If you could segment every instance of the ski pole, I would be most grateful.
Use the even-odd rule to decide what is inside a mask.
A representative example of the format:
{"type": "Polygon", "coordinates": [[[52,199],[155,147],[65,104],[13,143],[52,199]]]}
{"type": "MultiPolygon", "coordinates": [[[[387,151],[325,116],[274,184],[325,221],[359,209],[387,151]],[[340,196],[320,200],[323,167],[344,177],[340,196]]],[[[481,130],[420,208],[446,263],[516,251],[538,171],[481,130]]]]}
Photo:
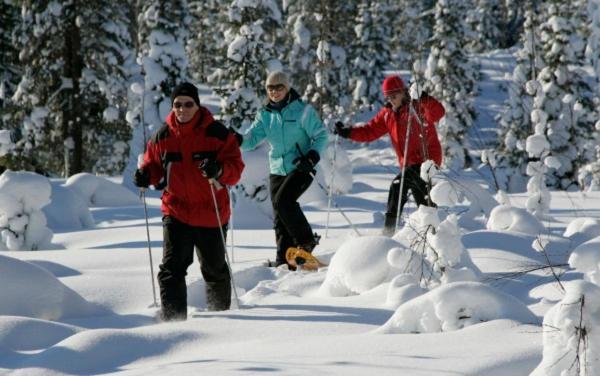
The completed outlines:
{"type": "Polygon", "coordinates": [[[153,261],[151,249],[151,245],[149,227],[148,215],[147,206],[146,202],[145,189],[140,189],[140,196],[143,202],[145,216],[145,220],[147,240],[149,260],[150,266],[150,271],[152,284],[153,300],[153,304],[149,307],[158,307],[154,277],[153,265],[153,261]]]}
{"type": "Polygon", "coordinates": [[[234,230],[234,211],[233,200],[231,200],[231,192],[232,191],[228,190],[230,199],[230,209],[231,213],[230,218],[231,238],[231,259],[232,263],[235,263],[234,251],[235,247],[234,230]]]}
{"type": "MultiPolygon", "coordinates": [[[[155,282],[154,278],[153,263],[150,234],[149,229],[149,224],[147,206],[145,193],[146,189],[142,188],[140,191],[140,196],[143,202],[145,218],[145,222],[147,239],[148,250],[150,269],[152,287],[153,297],[153,304],[149,307],[158,307],[155,282]]],[[[146,149],[146,131],[144,114],[145,110],[145,78],[144,81],[142,91],[142,98],[140,119],[141,121],[143,141],[143,152],[145,155],[146,149]]],[[[145,77],[145,73],[144,68],[142,63],[141,71],[141,75],[145,77]]],[[[138,168],[140,167],[142,160],[138,157],[138,168]]]]}
{"type": "Polygon", "coordinates": [[[409,116],[407,127],[405,142],[404,149],[403,161],[402,166],[402,174],[400,183],[400,187],[398,195],[398,201],[397,214],[395,224],[395,232],[397,231],[401,221],[400,216],[402,205],[402,195],[404,184],[406,173],[406,164],[408,148],[408,143],[410,135],[411,129],[411,117],[409,116]]]}
{"type": "Polygon", "coordinates": [[[339,135],[336,133],[334,143],[334,150],[333,155],[332,166],[331,177],[329,185],[328,202],[327,213],[326,226],[325,237],[328,238],[328,232],[330,217],[331,206],[333,194],[333,185],[335,174],[337,147],[339,135]]]}
{"type": "Polygon", "coordinates": [[[232,269],[231,269],[229,257],[227,252],[226,241],[223,229],[220,215],[218,205],[216,198],[215,190],[214,186],[218,185],[222,187],[220,183],[214,179],[209,179],[209,183],[212,197],[214,205],[219,228],[227,265],[230,276],[230,280],[232,287],[234,295],[235,301],[235,308],[238,309],[240,308],[239,301],[233,275],[232,269]]]}
{"type": "MultiPolygon", "coordinates": [[[[335,208],[336,208],[349,224],[353,230],[358,236],[362,236],[362,235],[347,216],[344,212],[332,198],[332,202],[335,208]]],[[[316,170],[311,170],[313,171],[309,171],[309,173],[313,179],[322,190],[323,190],[327,195],[328,191],[316,178],[316,170]]],[[[298,143],[296,143],[296,146],[299,153],[301,157],[304,157],[304,154],[302,152],[298,143]]]]}

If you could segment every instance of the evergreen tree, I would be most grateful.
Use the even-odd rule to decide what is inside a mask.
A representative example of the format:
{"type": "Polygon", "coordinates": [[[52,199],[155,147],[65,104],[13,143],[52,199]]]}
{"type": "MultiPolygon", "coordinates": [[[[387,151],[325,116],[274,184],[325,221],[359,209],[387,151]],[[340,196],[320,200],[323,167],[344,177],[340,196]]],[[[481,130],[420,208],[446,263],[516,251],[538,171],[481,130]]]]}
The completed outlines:
{"type": "Polygon", "coordinates": [[[264,82],[268,71],[282,68],[276,57],[273,46],[274,30],[281,22],[281,13],[277,4],[272,0],[259,0],[251,1],[233,0],[229,8],[229,27],[225,33],[225,42],[227,46],[227,58],[225,66],[218,72],[219,87],[215,88],[215,92],[222,98],[221,111],[224,120],[232,127],[239,128],[249,126],[261,104],[258,93],[264,93],[264,82]]]}
{"type": "Polygon", "coordinates": [[[469,9],[466,20],[468,25],[466,38],[470,41],[466,46],[472,51],[477,52],[483,52],[492,50],[498,48],[501,44],[504,33],[503,26],[504,15],[500,0],[476,0],[473,7],[469,9]]]}
{"type": "Polygon", "coordinates": [[[220,1],[214,0],[202,0],[198,1],[190,1],[189,7],[191,15],[190,34],[186,48],[189,58],[189,62],[191,75],[197,82],[206,82],[208,77],[223,60],[220,48],[222,42],[223,26],[226,22],[224,11],[220,1]]]}
{"type": "MultiPolygon", "coordinates": [[[[187,68],[188,64],[185,49],[187,34],[187,27],[190,22],[186,0],[178,0],[166,2],[156,0],[142,3],[137,18],[138,28],[137,38],[138,54],[137,60],[141,67],[141,81],[133,84],[134,91],[129,95],[130,100],[127,119],[131,126],[133,134],[129,144],[129,161],[124,172],[124,176],[132,176],[138,164],[138,156],[144,152],[147,139],[164,124],[165,120],[171,109],[170,94],[176,85],[189,79],[187,68]]],[[[134,186],[129,179],[124,179],[123,184],[131,188],[134,186]]]]}
{"type": "MultiPolygon", "coordinates": [[[[0,1],[0,52],[0,93],[0,130],[6,130],[10,131],[14,138],[17,134],[19,124],[12,119],[19,110],[13,103],[11,99],[22,73],[19,65],[18,56],[18,50],[12,42],[12,35],[19,21],[19,8],[11,2],[5,1],[0,1]]],[[[12,153],[8,153],[8,149],[3,151],[0,156],[0,173],[6,168],[19,168],[14,165],[12,153]]]]}
{"type": "Polygon", "coordinates": [[[350,40],[353,36],[351,26],[347,21],[353,13],[354,9],[351,3],[326,0],[320,0],[314,5],[315,17],[320,20],[319,28],[315,34],[316,43],[316,70],[314,83],[308,85],[305,94],[310,103],[314,105],[326,125],[349,114],[348,109],[351,103],[351,98],[349,94],[350,88],[349,61],[347,51],[342,47],[350,44],[350,40]]]}
{"type": "Polygon", "coordinates": [[[316,60],[314,35],[318,27],[316,20],[312,11],[314,5],[312,0],[290,2],[285,9],[287,38],[291,41],[291,45],[286,57],[284,59],[287,63],[294,82],[294,86],[299,93],[303,93],[309,84],[314,81],[315,67],[314,61],[316,60]]]}
{"type": "Polygon", "coordinates": [[[474,121],[476,115],[472,103],[475,90],[476,78],[476,73],[465,52],[465,35],[462,24],[462,20],[466,10],[462,1],[456,0],[441,0],[436,4],[435,15],[435,23],[425,75],[427,79],[425,90],[442,102],[446,110],[446,115],[438,124],[438,131],[444,152],[445,159],[444,164],[452,168],[462,168],[470,159],[465,139],[467,131],[474,121]]]}
{"type": "Polygon", "coordinates": [[[390,43],[392,47],[393,55],[391,67],[394,69],[405,69],[410,66],[417,60],[422,58],[425,43],[431,35],[434,23],[433,10],[435,5],[435,1],[428,0],[424,1],[408,0],[391,0],[387,2],[390,9],[387,23],[391,28],[391,36],[390,43]]]}
{"type": "Polygon", "coordinates": [[[128,37],[124,23],[127,18],[121,11],[122,6],[99,0],[82,3],[73,0],[64,2],[46,1],[23,3],[22,21],[15,35],[15,43],[22,47],[20,53],[24,74],[12,99],[22,108],[22,116],[13,120],[23,124],[22,137],[17,143],[18,158],[22,167],[47,173],[69,175],[86,170],[90,171],[117,172],[122,167],[123,149],[122,141],[128,138],[128,130],[123,126],[124,108],[124,78],[126,74],[122,67],[129,54],[128,37]],[[121,155],[103,160],[97,153],[110,154],[121,151],[121,155]]]}
{"type": "Polygon", "coordinates": [[[544,16],[546,20],[540,27],[542,57],[544,66],[537,76],[538,87],[534,99],[534,108],[545,114],[542,118],[548,118],[543,124],[550,147],[550,155],[554,158],[547,176],[549,185],[565,188],[575,183],[577,170],[581,165],[595,157],[589,147],[593,124],[592,100],[589,88],[578,68],[579,63],[576,58],[576,48],[573,44],[575,29],[573,22],[574,9],[572,4],[559,1],[551,1],[544,16]]]}
{"type": "Polygon", "coordinates": [[[127,141],[131,138],[131,130],[125,119],[127,108],[127,84],[135,59],[131,37],[128,31],[128,21],[131,16],[129,7],[107,0],[98,0],[87,3],[88,7],[81,9],[81,17],[90,21],[81,27],[82,40],[81,47],[84,58],[84,68],[81,84],[81,94],[87,110],[87,128],[84,134],[85,152],[87,156],[84,169],[95,173],[112,174],[121,173],[127,161],[128,153],[127,141]]]}
{"type": "Polygon", "coordinates": [[[356,38],[352,46],[354,58],[352,66],[353,100],[353,108],[359,110],[366,110],[380,107],[383,103],[383,99],[380,86],[384,76],[384,70],[391,60],[389,41],[391,31],[387,21],[387,15],[389,8],[384,4],[370,0],[364,0],[360,2],[354,30],[356,38]]]}
{"type": "Polygon", "coordinates": [[[540,68],[541,60],[536,54],[540,53],[539,39],[536,35],[535,31],[539,22],[537,18],[538,14],[531,3],[532,8],[528,9],[525,16],[524,28],[521,37],[522,48],[516,52],[516,65],[512,74],[512,80],[509,85],[509,97],[505,104],[505,109],[499,118],[499,131],[498,166],[503,177],[501,185],[510,191],[523,189],[518,186],[519,177],[526,174],[525,168],[527,164],[528,158],[525,148],[527,138],[532,132],[530,116],[533,104],[533,86],[527,91],[527,83],[535,79],[540,68]]]}
{"type": "Polygon", "coordinates": [[[595,79],[596,96],[600,96],[600,18],[600,0],[590,0],[588,6],[588,11],[590,23],[589,35],[587,39],[585,54],[586,59],[593,69],[593,75],[595,79]]]}

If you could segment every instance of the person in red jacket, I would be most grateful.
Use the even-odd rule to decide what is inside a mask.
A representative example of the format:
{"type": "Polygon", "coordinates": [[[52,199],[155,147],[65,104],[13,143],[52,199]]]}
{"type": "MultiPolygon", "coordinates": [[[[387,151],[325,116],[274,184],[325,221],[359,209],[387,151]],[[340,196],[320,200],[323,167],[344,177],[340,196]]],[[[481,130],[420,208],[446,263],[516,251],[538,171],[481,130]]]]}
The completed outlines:
{"type": "Polygon", "coordinates": [[[228,310],[231,302],[231,279],[225,257],[225,246],[221,237],[221,230],[225,235],[230,215],[230,200],[228,190],[222,186],[237,184],[244,167],[239,146],[234,134],[221,123],[215,120],[207,108],[201,106],[196,87],[189,83],[182,83],[174,89],[171,96],[172,108],[164,125],[149,139],[142,164],[134,176],[134,184],[142,189],[151,185],[162,191],[163,235],[163,257],[158,276],[161,300],[160,319],[165,320],[185,320],[187,316],[187,289],[185,279],[187,269],[193,262],[194,247],[201,265],[201,271],[206,284],[207,310],[228,310]],[[215,193],[217,208],[214,203],[211,190],[215,193]]]}
{"type": "Polygon", "coordinates": [[[442,160],[442,151],[436,130],[435,125],[446,113],[441,103],[431,96],[424,94],[417,100],[411,100],[403,81],[398,75],[386,77],[382,85],[382,90],[387,103],[365,126],[345,128],[341,122],[336,122],[334,132],[342,137],[361,142],[371,142],[389,133],[402,172],[395,177],[390,186],[384,224],[383,234],[390,236],[395,232],[398,212],[398,199],[402,176],[404,173],[404,183],[400,206],[400,214],[408,198],[408,190],[410,189],[417,205],[433,206],[428,196],[427,184],[420,176],[420,168],[422,163],[427,160],[432,160],[440,167],[442,160]],[[405,149],[407,129],[410,125],[410,131],[406,153],[405,149]]]}

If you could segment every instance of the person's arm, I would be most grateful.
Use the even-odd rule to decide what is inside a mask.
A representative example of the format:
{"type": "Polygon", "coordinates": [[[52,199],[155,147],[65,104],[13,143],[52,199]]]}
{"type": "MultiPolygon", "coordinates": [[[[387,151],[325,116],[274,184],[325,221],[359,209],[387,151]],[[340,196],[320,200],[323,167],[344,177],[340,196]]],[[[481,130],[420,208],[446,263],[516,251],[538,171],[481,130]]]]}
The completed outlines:
{"type": "Polygon", "coordinates": [[[305,130],[307,134],[311,140],[311,149],[316,151],[320,156],[323,153],[328,143],[328,132],[318,115],[315,109],[311,105],[307,105],[305,116],[306,114],[305,119],[302,119],[302,123],[305,130]]]}
{"type": "Polygon", "coordinates": [[[386,124],[385,118],[387,110],[383,109],[373,118],[365,125],[360,127],[354,127],[350,128],[349,138],[354,141],[363,142],[370,142],[375,140],[385,135],[388,131],[386,124]]]}
{"type": "Polygon", "coordinates": [[[256,116],[254,121],[249,129],[247,130],[243,136],[243,140],[240,146],[243,151],[247,151],[252,150],[258,146],[267,136],[262,119],[261,113],[259,111],[256,116]]]}
{"type": "Polygon", "coordinates": [[[241,177],[242,172],[245,166],[243,162],[239,145],[234,134],[232,133],[228,133],[227,137],[217,153],[216,159],[222,167],[221,175],[217,179],[220,183],[231,186],[237,184],[241,177]]]}
{"type": "Polygon", "coordinates": [[[147,144],[146,151],[144,154],[143,161],[140,168],[148,173],[150,177],[150,184],[156,187],[164,176],[164,172],[163,168],[158,144],[156,135],[153,138],[149,140],[147,144]]]}

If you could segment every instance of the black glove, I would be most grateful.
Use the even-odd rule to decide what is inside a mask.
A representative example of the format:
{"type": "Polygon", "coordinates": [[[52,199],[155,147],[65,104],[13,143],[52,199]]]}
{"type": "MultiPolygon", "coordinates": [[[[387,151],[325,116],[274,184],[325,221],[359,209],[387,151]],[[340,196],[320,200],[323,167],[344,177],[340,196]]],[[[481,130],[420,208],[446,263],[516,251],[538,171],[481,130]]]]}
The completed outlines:
{"type": "Polygon", "coordinates": [[[343,123],[339,121],[338,121],[334,124],[335,126],[334,131],[333,133],[343,138],[350,138],[351,128],[345,128],[343,123]]]}
{"type": "Polygon", "coordinates": [[[150,176],[149,172],[143,169],[138,168],[135,172],[134,174],[133,181],[134,185],[140,188],[148,188],[150,184],[150,176]]]}
{"type": "Polygon", "coordinates": [[[297,170],[302,172],[315,174],[316,172],[314,168],[317,163],[319,162],[320,158],[319,153],[311,149],[307,154],[296,158],[293,161],[294,166],[295,164],[297,170]]]}
{"type": "Polygon", "coordinates": [[[210,158],[205,158],[201,163],[199,167],[201,170],[203,175],[208,179],[216,179],[220,176],[222,172],[222,168],[219,162],[215,160],[210,158]]]}

